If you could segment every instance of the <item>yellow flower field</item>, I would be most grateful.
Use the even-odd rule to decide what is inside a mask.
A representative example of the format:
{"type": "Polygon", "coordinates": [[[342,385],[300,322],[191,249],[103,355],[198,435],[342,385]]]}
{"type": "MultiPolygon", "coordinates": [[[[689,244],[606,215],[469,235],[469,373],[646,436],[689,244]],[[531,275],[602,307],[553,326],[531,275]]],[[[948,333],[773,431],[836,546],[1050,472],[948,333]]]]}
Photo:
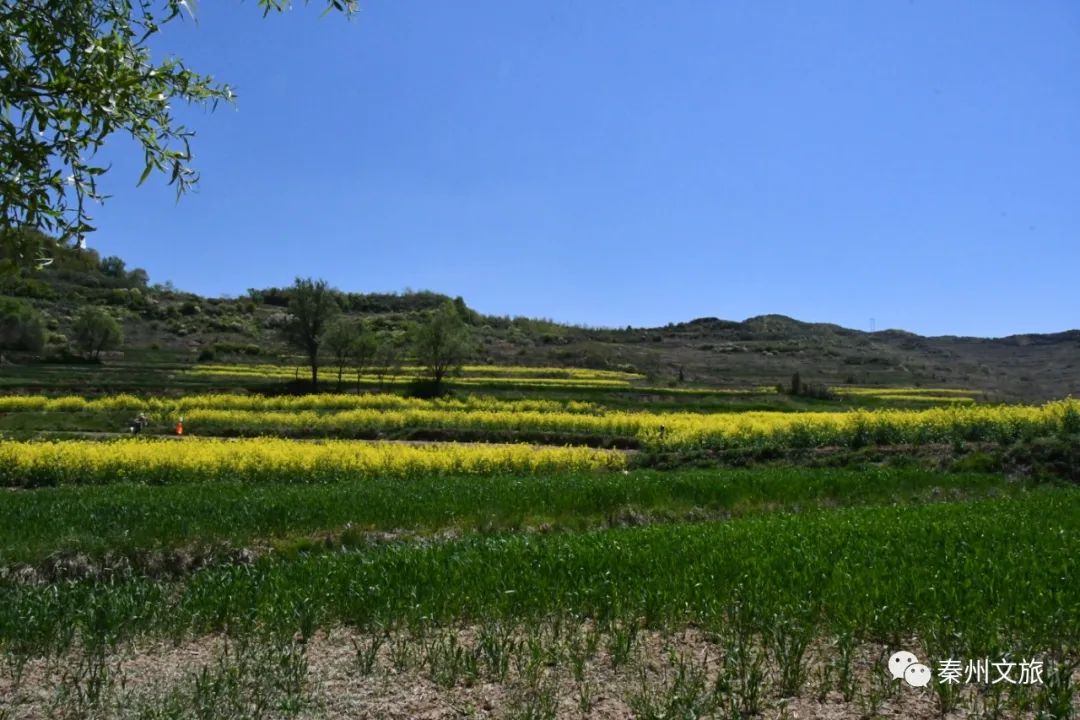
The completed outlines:
{"type": "Polygon", "coordinates": [[[102,398],[19,396],[0,398],[0,412],[145,411],[156,424],[169,426],[183,415],[187,432],[197,436],[280,436],[360,438],[407,435],[414,430],[460,431],[479,436],[470,439],[504,440],[517,434],[566,436],[557,441],[574,443],[576,435],[592,443],[601,438],[624,438],[646,447],[737,446],[776,444],[805,447],[814,446],[982,441],[1009,442],[1027,436],[1080,431],[1080,401],[1069,399],[1038,406],[990,405],[956,402],[930,408],[808,412],[763,411],[698,413],[612,410],[587,402],[482,398],[423,400],[390,395],[324,395],[301,396],[215,395],[144,399],[124,394],[102,398]]]}
{"type": "Polygon", "coordinates": [[[0,397],[0,412],[81,412],[138,410],[163,413],[190,411],[194,409],[273,411],[293,412],[302,410],[323,411],[358,409],[388,410],[403,409],[434,409],[452,412],[458,411],[485,410],[511,412],[546,412],[597,413],[601,410],[595,404],[581,401],[557,401],[528,399],[508,400],[473,396],[427,400],[391,394],[321,394],[290,396],[272,396],[229,394],[192,395],[176,398],[162,397],[142,398],[129,393],[89,399],[79,396],[48,397],[44,396],[14,396],[0,397]]]}
{"type": "Polygon", "coordinates": [[[539,473],[578,470],[609,470],[623,468],[627,461],[621,452],[578,447],[538,447],[522,444],[515,445],[434,443],[418,445],[348,441],[311,442],[271,438],[235,440],[186,438],[175,440],[126,440],[110,442],[74,441],[48,442],[0,442],[0,485],[102,484],[127,480],[154,483],[236,480],[251,482],[325,482],[373,476],[403,477],[430,474],[456,474],[539,473]]]}
{"type": "Polygon", "coordinates": [[[880,397],[884,397],[900,395],[913,396],[942,396],[946,395],[969,396],[974,396],[982,394],[977,390],[950,388],[893,387],[843,386],[830,388],[834,393],[842,395],[866,395],[880,397]]]}
{"type": "Polygon", "coordinates": [[[951,388],[925,388],[839,386],[830,388],[835,395],[859,398],[870,398],[888,401],[897,401],[945,404],[952,403],[975,403],[975,398],[982,395],[982,391],[951,388]]]}
{"type": "MultiPolygon", "coordinates": [[[[562,386],[573,388],[592,387],[628,387],[632,381],[644,380],[644,375],[620,371],[577,368],[555,368],[512,366],[469,365],[462,368],[461,375],[448,379],[452,385],[481,385],[562,386]]],[[[294,377],[306,378],[308,369],[300,364],[295,366],[263,364],[213,364],[207,363],[194,367],[184,373],[198,377],[241,377],[290,379],[294,377]]],[[[392,378],[389,374],[381,379],[384,384],[404,384],[422,376],[424,372],[423,368],[405,365],[392,378]]],[[[370,384],[379,383],[380,379],[370,370],[361,374],[361,381],[370,384]]],[[[327,375],[336,377],[336,369],[327,366],[322,369],[327,375]]],[[[348,381],[356,382],[356,373],[346,370],[348,381]]]]}
{"type": "Polygon", "coordinates": [[[558,433],[633,438],[648,446],[715,446],[776,444],[806,446],[985,441],[1008,442],[1025,436],[1055,433],[1080,420],[1080,401],[1070,399],[1039,406],[998,405],[958,405],[910,410],[895,409],[818,412],[657,413],[616,411],[579,412],[496,409],[448,409],[435,407],[388,409],[362,408],[337,412],[191,409],[185,417],[193,432],[208,434],[286,434],[293,432],[316,436],[353,435],[410,428],[504,432],[558,433]]]}

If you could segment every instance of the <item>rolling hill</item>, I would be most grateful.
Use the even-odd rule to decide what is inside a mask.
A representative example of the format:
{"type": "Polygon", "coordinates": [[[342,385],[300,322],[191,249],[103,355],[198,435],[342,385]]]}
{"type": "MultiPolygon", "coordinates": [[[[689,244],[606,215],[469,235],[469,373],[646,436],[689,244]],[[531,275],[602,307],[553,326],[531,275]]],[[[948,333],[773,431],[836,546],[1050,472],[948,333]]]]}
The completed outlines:
{"type": "MultiPolygon", "coordinates": [[[[1080,394],[1080,329],[1051,334],[1025,334],[1001,338],[925,337],[900,330],[865,332],[822,323],[809,323],[779,315],[765,315],[737,321],[706,317],[659,327],[610,329],[571,326],[544,320],[483,315],[469,309],[460,297],[455,301],[473,330],[479,363],[557,366],[628,370],[645,374],[655,383],[718,386],[740,386],[785,383],[795,371],[805,380],[832,385],[846,384],[968,388],[982,391],[988,400],[1039,401],[1080,394]]],[[[44,317],[48,341],[43,352],[8,355],[16,362],[33,362],[64,354],[75,314],[86,304],[102,306],[122,322],[126,339],[124,351],[129,357],[144,353],[177,361],[272,361],[289,352],[278,331],[287,316],[288,288],[253,289],[236,298],[205,298],[164,285],[151,285],[144,270],[129,270],[120,258],[101,258],[93,251],[79,251],[43,239],[54,261],[47,267],[3,276],[2,294],[29,302],[44,317]]],[[[363,319],[378,331],[401,332],[414,318],[451,298],[434,292],[372,294],[341,292],[337,297],[346,314],[363,319]]]]}

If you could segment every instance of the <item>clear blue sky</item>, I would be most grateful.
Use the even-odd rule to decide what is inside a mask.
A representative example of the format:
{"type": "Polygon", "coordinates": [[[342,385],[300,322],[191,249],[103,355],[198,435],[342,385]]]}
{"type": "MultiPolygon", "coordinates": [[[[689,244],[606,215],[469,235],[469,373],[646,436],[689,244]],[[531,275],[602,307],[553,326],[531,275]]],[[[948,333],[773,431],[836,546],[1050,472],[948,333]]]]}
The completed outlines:
{"type": "Polygon", "coordinates": [[[314,4],[264,19],[253,1],[203,0],[198,21],[170,24],[156,45],[236,87],[238,106],[181,113],[194,129],[201,189],[177,203],[161,177],[136,190],[141,157],[119,136],[109,151],[111,200],[93,213],[100,229],[90,244],[149,270],[152,279],[213,296],[291,282],[296,275],[322,277],[343,290],[430,289],[461,296],[480,311],[607,326],[647,326],[711,315],[733,320],[770,312],[867,329],[870,322],[927,334],[1003,335],[1080,327],[1080,4],[1072,0],[928,0],[828,2],[559,0],[438,2],[367,0],[351,22],[314,4]]]}

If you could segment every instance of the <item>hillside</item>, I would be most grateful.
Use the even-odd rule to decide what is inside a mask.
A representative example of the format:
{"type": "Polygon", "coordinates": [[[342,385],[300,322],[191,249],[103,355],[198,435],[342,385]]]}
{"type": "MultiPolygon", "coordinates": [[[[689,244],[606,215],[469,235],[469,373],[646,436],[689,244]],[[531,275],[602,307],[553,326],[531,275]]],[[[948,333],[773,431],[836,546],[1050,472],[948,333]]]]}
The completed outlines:
{"type": "MultiPolygon", "coordinates": [[[[722,386],[771,385],[784,382],[796,371],[806,380],[829,384],[959,387],[984,391],[988,399],[1038,401],[1080,394],[1080,330],[1041,335],[1029,334],[992,339],[963,337],[924,337],[899,330],[864,332],[829,324],[807,323],[774,314],[736,321],[708,317],[656,328],[594,329],[541,320],[480,315],[457,299],[458,307],[473,328],[479,350],[475,362],[484,363],[627,370],[641,373],[658,383],[697,385],[722,386]]],[[[128,269],[120,258],[100,258],[96,252],[74,250],[44,239],[50,266],[3,277],[2,294],[28,301],[45,319],[47,345],[38,353],[8,354],[17,363],[64,357],[75,314],[87,303],[104,307],[124,325],[126,357],[150,357],[181,363],[208,361],[276,362],[289,353],[278,332],[287,315],[288,288],[253,289],[238,298],[205,298],[164,285],[151,285],[145,271],[128,269]]],[[[370,294],[342,292],[337,297],[346,314],[366,320],[374,329],[398,333],[422,313],[451,298],[437,293],[370,294]]]]}

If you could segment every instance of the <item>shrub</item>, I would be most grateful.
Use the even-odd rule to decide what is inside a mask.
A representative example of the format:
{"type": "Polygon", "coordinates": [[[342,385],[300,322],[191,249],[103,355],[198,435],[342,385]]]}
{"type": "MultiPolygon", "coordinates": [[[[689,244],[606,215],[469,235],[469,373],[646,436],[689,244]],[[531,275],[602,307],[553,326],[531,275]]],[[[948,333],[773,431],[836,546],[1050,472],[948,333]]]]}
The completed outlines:
{"type": "Polygon", "coordinates": [[[1080,483],[1080,435],[1062,435],[1055,437],[1037,437],[1019,442],[1010,447],[1004,454],[1002,464],[1011,473],[1027,475],[1037,478],[1048,478],[1080,483]]]}
{"type": "Polygon", "coordinates": [[[448,392],[444,385],[431,379],[423,378],[425,379],[413,379],[406,387],[405,395],[409,397],[423,399],[433,399],[447,394],[448,392]]]}
{"type": "Polygon", "coordinates": [[[129,304],[130,296],[127,290],[122,288],[113,288],[106,296],[106,300],[108,304],[116,306],[125,306],[129,304]]]}
{"type": "Polygon", "coordinates": [[[835,398],[834,394],[828,386],[822,383],[803,383],[800,395],[804,397],[814,398],[812,399],[830,400],[835,398]]]}
{"type": "Polygon", "coordinates": [[[50,299],[55,297],[55,292],[48,284],[32,278],[21,277],[9,280],[5,284],[3,290],[4,294],[21,297],[41,299],[50,299]]]}
{"type": "Polygon", "coordinates": [[[0,355],[5,350],[15,350],[38,351],[44,345],[45,337],[44,323],[40,314],[26,302],[10,298],[0,297],[0,355]]]}
{"type": "Polygon", "coordinates": [[[220,341],[214,344],[214,351],[220,355],[242,355],[257,356],[263,353],[262,348],[258,345],[250,343],[239,343],[220,341]]]}

